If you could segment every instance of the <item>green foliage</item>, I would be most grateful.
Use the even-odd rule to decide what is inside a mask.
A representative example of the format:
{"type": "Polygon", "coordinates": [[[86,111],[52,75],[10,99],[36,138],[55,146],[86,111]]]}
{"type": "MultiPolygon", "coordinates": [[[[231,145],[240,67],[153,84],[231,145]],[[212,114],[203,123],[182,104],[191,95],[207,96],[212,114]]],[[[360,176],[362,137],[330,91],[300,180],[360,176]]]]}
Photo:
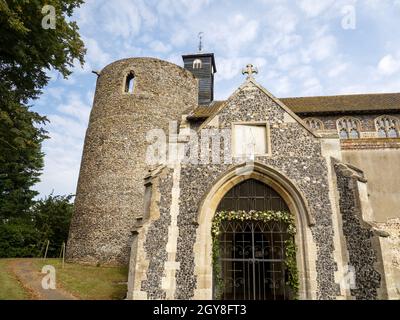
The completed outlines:
{"type": "Polygon", "coordinates": [[[70,69],[73,65],[75,60],[83,64],[85,51],[76,23],[70,20],[73,11],[82,4],[83,0],[0,0],[0,223],[5,223],[13,219],[27,219],[29,215],[29,210],[37,193],[31,190],[32,186],[39,181],[40,173],[43,167],[43,154],[41,150],[41,144],[46,137],[46,133],[41,127],[46,123],[47,119],[32,111],[27,104],[31,99],[36,99],[49,80],[47,72],[53,70],[60,72],[62,76],[66,77],[71,73],[70,69]],[[42,9],[44,5],[53,5],[56,10],[56,29],[42,29],[42,9]]]}
{"type": "Polygon", "coordinates": [[[25,102],[36,97],[49,80],[46,71],[53,69],[59,72],[65,77],[72,72],[68,69],[73,66],[75,58],[83,65],[85,51],[83,43],[78,32],[77,24],[70,20],[74,10],[82,4],[84,0],[1,0],[0,6],[0,94],[11,90],[17,102],[25,102]],[[46,5],[54,6],[56,10],[56,29],[43,29],[42,24],[43,15],[42,8],[46,5]]]}
{"type": "Polygon", "coordinates": [[[221,231],[221,223],[224,221],[261,221],[266,223],[274,221],[277,222],[281,222],[287,225],[287,232],[291,237],[285,241],[285,263],[287,267],[288,275],[288,279],[287,284],[291,287],[295,300],[298,296],[299,284],[299,279],[296,261],[296,247],[294,239],[296,232],[295,222],[293,217],[289,212],[273,211],[223,211],[217,213],[214,217],[211,230],[212,236],[212,260],[216,285],[216,298],[221,299],[224,289],[224,282],[222,276],[222,271],[219,258],[220,254],[220,247],[219,238],[221,231]]]}
{"type": "Polygon", "coordinates": [[[40,234],[34,227],[30,221],[16,220],[12,222],[4,224],[0,224],[0,258],[29,257],[36,257],[39,255],[40,249],[38,245],[40,241],[40,234]]]}
{"type": "Polygon", "coordinates": [[[212,255],[213,273],[215,281],[215,290],[216,288],[215,296],[217,300],[220,300],[222,297],[224,289],[224,281],[222,275],[222,271],[221,264],[219,259],[220,255],[220,243],[219,238],[217,235],[213,234],[212,241],[212,255]]]}
{"type": "Polygon", "coordinates": [[[0,102],[1,107],[0,112],[0,220],[5,221],[12,218],[23,218],[28,212],[32,204],[32,199],[38,194],[30,188],[39,181],[40,172],[43,166],[43,154],[41,151],[41,143],[46,137],[44,130],[37,128],[34,124],[43,124],[46,119],[37,114],[29,111],[28,108],[17,103],[11,102],[4,104],[0,102]]]}
{"type": "Polygon", "coordinates": [[[295,300],[296,299],[298,298],[299,284],[299,277],[297,268],[296,257],[296,246],[294,242],[293,238],[285,241],[285,255],[286,257],[285,262],[288,272],[288,279],[287,283],[292,289],[294,296],[295,300]]]}
{"type": "Polygon", "coordinates": [[[48,239],[50,242],[47,257],[58,257],[63,242],[67,242],[69,227],[73,211],[73,205],[70,201],[73,196],[55,196],[51,195],[49,197],[38,201],[32,206],[24,219],[17,219],[13,218],[0,224],[0,258],[29,257],[37,257],[45,252],[43,250],[48,239]]]}
{"type": "Polygon", "coordinates": [[[66,196],[56,196],[50,195],[50,196],[35,203],[34,207],[32,208],[32,212],[34,224],[40,235],[42,242],[50,241],[50,245],[48,251],[48,257],[58,257],[62,243],[67,241],[70,223],[73,212],[73,204],[71,203],[72,195],[66,196]]]}

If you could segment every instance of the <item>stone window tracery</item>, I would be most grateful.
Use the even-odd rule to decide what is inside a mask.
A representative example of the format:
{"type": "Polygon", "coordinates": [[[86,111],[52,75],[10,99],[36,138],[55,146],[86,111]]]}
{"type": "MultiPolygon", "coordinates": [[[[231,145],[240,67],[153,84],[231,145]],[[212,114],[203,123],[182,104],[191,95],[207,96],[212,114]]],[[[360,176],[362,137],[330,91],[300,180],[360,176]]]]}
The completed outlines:
{"type": "Polygon", "coordinates": [[[347,117],[337,120],[337,129],[341,140],[342,139],[359,139],[360,137],[360,129],[361,127],[360,120],[356,118],[352,117],[347,117]]]}
{"type": "Polygon", "coordinates": [[[304,120],[307,125],[311,130],[320,131],[324,130],[324,125],[322,121],[316,118],[306,118],[304,120]]]}
{"type": "Polygon", "coordinates": [[[395,117],[391,116],[382,116],[375,119],[375,123],[376,129],[380,138],[396,138],[400,137],[400,126],[399,119],[395,117]]]}

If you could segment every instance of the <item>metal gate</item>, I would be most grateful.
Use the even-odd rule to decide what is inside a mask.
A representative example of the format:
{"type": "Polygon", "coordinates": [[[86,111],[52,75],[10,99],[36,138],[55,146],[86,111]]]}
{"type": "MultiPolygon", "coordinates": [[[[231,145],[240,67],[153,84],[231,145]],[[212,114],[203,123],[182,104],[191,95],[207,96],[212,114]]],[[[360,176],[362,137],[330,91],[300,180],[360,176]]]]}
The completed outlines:
{"type": "MultiPolygon", "coordinates": [[[[281,222],[241,221],[223,221],[221,225],[220,246],[220,259],[224,288],[222,299],[227,300],[281,300],[290,299],[291,292],[287,283],[287,273],[285,263],[285,242],[288,238],[287,225],[281,222]]],[[[218,209],[219,211],[256,210],[288,210],[285,202],[272,188],[255,180],[248,180],[232,188],[222,201],[218,209]]]]}

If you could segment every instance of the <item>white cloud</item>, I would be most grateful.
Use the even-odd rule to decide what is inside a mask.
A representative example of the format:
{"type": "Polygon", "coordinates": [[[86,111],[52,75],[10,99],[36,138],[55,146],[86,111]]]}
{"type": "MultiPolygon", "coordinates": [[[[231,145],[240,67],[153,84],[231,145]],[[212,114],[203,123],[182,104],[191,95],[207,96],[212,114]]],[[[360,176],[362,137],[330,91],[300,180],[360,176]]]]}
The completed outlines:
{"type": "Polygon", "coordinates": [[[270,8],[270,9],[267,13],[266,20],[267,26],[271,29],[275,30],[280,33],[287,34],[291,33],[295,31],[299,22],[299,19],[295,12],[290,8],[292,7],[278,5],[278,6],[270,8]]]}
{"type": "Polygon", "coordinates": [[[388,54],[381,59],[378,64],[378,72],[383,75],[388,76],[392,75],[400,71],[400,58],[397,59],[390,54],[388,54]]]}
{"type": "Polygon", "coordinates": [[[75,94],[71,94],[70,99],[67,104],[63,104],[61,105],[57,108],[60,113],[67,115],[77,119],[79,124],[86,123],[88,118],[89,118],[90,108],[83,102],[81,97],[79,95],[75,94]]]}
{"type": "Polygon", "coordinates": [[[289,78],[287,77],[283,77],[279,79],[278,79],[277,83],[274,84],[275,88],[275,92],[273,94],[281,97],[289,95],[292,88],[291,82],[289,78]]]}
{"type": "Polygon", "coordinates": [[[60,100],[62,99],[62,95],[65,91],[65,88],[63,87],[51,87],[47,89],[46,90],[46,91],[50,96],[53,99],[60,100]]]}
{"type": "Polygon", "coordinates": [[[292,69],[291,68],[299,63],[299,57],[298,53],[288,53],[278,56],[277,61],[278,67],[284,70],[292,69]]]}
{"type": "Polygon", "coordinates": [[[170,41],[172,45],[176,46],[180,46],[185,44],[189,39],[191,35],[189,31],[186,29],[182,29],[181,27],[177,27],[177,30],[175,30],[170,38],[170,41]]]}
{"type": "Polygon", "coordinates": [[[55,194],[67,194],[75,192],[84,140],[86,130],[90,111],[89,105],[85,104],[79,94],[72,93],[66,103],[62,104],[51,114],[47,116],[51,122],[46,127],[49,133],[50,139],[45,141],[43,145],[43,150],[45,154],[45,165],[41,181],[35,188],[41,193],[41,196],[48,195],[54,190],[55,194]]]}
{"type": "Polygon", "coordinates": [[[175,17],[178,15],[186,15],[190,16],[195,14],[202,10],[212,2],[209,0],[195,0],[197,1],[189,0],[159,0],[157,7],[158,13],[161,15],[165,15],[169,17],[175,17]]]}
{"type": "Polygon", "coordinates": [[[92,38],[84,38],[84,42],[87,49],[87,54],[86,59],[88,64],[95,67],[99,67],[101,68],[111,62],[111,55],[104,51],[98,42],[98,41],[92,38]]]}
{"type": "Polygon", "coordinates": [[[311,0],[299,0],[297,2],[300,8],[305,12],[308,17],[316,17],[322,14],[327,10],[333,5],[335,1],[333,0],[317,0],[319,1],[311,0]]]}
{"type": "Polygon", "coordinates": [[[179,54],[173,54],[169,55],[166,59],[166,61],[173,63],[179,66],[183,67],[183,60],[181,55],[179,54]]]}
{"type": "Polygon", "coordinates": [[[329,70],[328,75],[328,76],[332,78],[341,75],[348,70],[349,66],[347,63],[337,63],[329,70]]]}
{"type": "Polygon", "coordinates": [[[258,57],[257,58],[251,57],[240,57],[236,58],[218,58],[218,72],[216,75],[216,81],[227,80],[233,79],[235,77],[241,74],[242,70],[246,65],[250,63],[257,67],[261,74],[263,68],[266,64],[266,59],[258,57]]]}
{"type": "Polygon", "coordinates": [[[125,39],[131,38],[139,34],[142,30],[142,28],[150,29],[156,26],[158,22],[158,17],[154,14],[154,10],[151,10],[143,0],[136,0],[132,1],[128,0],[98,1],[90,0],[84,3],[77,13],[78,23],[94,31],[94,32],[105,31],[114,38],[117,37],[121,37],[125,39]]]}
{"type": "Polygon", "coordinates": [[[224,24],[213,22],[209,24],[209,30],[207,34],[207,40],[209,43],[209,47],[222,51],[229,56],[236,56],[241,51],[246,49],[258,35],[259,22],[253,19],[249,19],[241,14],[235,14],[224,24]]]}
{"type": "Polygon", "coordinates": [[[313,76],[314,76],[315,73],[313,68],[309,65],[300,65],[300,66],[293,68],[292,67],[289,71],[290,78],[297,80],[304,81],[302,80],[307,79],[313,76]]]}
{"type": "Polygon", "coordinates": [[[94,98],[94,91],[90,90],[88,92],[87,90],[86,97],[85,96],[87,104],[92,105],[94,98]]]}
{"type": "Polygon", "coordinates": [[[160,41],[156,40],[157,41],[152,41],[149,45],[150,49],[157,53],[166,53],[170,51],[171,51],[171,47],[168,45],[167,45],[160,41]]]}
{"type": "MultiPolygon", "coordinates": [[[[93,57],[90,57],[89,59],[89,52],[88,55],[86,57],[83,67],[77,59],[75,59],[73,67],[73,74],[86,74],[91,72],[92,71],[92,67],[90,62],[88,60],[93,57]]],[[[91,49],[91,54],[95,53],[96,51],[96,50],[91,49]]],[[[85,42],[86,48],[88,48],[88,46],[85,42]]],[[[107,55],[103,52],[102,53],[103,55],[107,55]]],[[[97,50],[100,48],[96,48],[97,50]]]]}
{"type": "Polygon", "coordinates": [[[321,61],[326,59],[332,57],[335,53],[337,46],[336,38],[331,35],[325,35],[318,38],[311,42],[308,49],[303,51],[303,58],[305,62],[310,62],[314,60],[317,61],[321,61]]]}
{"type": "Polygon", "coordinates": [[[303,82],[303,92],[305,96],[310,96],[319,95],[323,94],[323,88],[318,78],[310,78],[303,82]]]}
{"type": "Polygon", "coordinates": [[[276,57],[283,53],[290,51],[290,53],[294,53],[297,47],[301,45],[304,39],[300,35],[296,34],[290,34],[282,33],[276,32],[278,33],[269,34],[265,35],[259,43],[257,43],[256,50],[257,55],[270,55],[276,57]]]}

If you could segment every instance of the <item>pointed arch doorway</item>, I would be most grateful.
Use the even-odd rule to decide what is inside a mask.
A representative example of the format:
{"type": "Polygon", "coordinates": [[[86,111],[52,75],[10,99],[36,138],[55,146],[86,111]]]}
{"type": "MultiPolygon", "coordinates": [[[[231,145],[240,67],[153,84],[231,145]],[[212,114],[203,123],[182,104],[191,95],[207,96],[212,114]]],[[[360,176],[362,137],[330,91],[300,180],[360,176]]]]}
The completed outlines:
{"type": "MultiPolygon", "coordinates": [[[[303,300],[316,299],[316,295],[317,285],[315,280],[316,266],[315,245],[310,229],[315,223],[315,219],[310,213],[306,199],[303,194],[293,181],[283,174],[272,167],[256,162],[255,161],[253,172],[247,175],[237,175],[237,169],[243,168],[240,164],[223,173],[205,193],[198,209],[196,239],[193,247],[194,253],[194,263],[195,267],[194,271],[196,282],[193,299],[198,300],[211,300],[217,298],[214,294],[215,286],[215,279],[213,275],[213,249],[211,232],[213,220],[223,199],[231,189],[242,182],[252,179],[256,180],[272,188],[283,199],[285,204],[289,207],[289,212],[293,215],[296,227],[295,242],[297,247],[296,260],[297,267],[299,274],[299,282],[298,299],[303,300]]],[[[256,198],[256,202],[261,201],[256,198]]]]}
{"type": "MultiPolygon", "coordinates": [[[[287,225],[282,222],[273,221],[267,222],[247,220],[249,221],[226,220],[221,223],[221,232],[219,236],[220,252],[220,263],[223,285],[222,300],[288,300],[292,298],[292,292],[287,283],[288,279],[288,272],[285,262],[285,244],[290,236],[287,232],[287,225]]],[[[228,191],[218,205],[217,212],[226,211],[242,212],[259,211],[289,211],[288,206],[279,194],[271,187],[255,179],[248,179],[238,184],[228,191]]]]}

